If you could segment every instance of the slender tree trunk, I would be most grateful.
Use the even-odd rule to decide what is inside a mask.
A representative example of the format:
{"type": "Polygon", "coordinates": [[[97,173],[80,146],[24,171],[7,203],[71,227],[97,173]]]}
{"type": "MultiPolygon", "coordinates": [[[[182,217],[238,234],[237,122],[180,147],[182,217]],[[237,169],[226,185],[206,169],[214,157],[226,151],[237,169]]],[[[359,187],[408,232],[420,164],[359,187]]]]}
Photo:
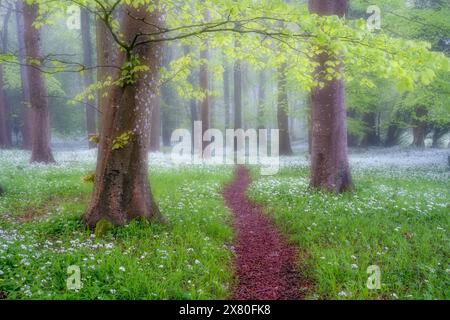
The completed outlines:
{"type": "Polygon", "coordinates": [[[229,128],[231,123],[231,111],[230,90],[230,68],[227,62],[225,60],[224,65],[223,79],[224,87],[224,102],[225,124],[225,128],[229,128]]]}
{"type": "MultiPolygon", "coordinates": [[[[151,131],[151,120],[154,109],[154,101],[148,97],[158,94],[159,70],[162,64],[162,48],[160,44],[148,43],[135,48],[130,52],[121,54],[115,65],[122,65],[136,55],[141,63],[145,64],[150,69],[143,74],[138,74],[132,84],[117,85],[109,89],[108,101],[102,113],[102,127],[93,195],[88,209],[84,218],[89,227],[94,228],[98,222],[106,220],[116,226],[125,224],[130,220],[141,217],[151,220],[163,221],[162,217],[154,200],[150,189],[148,171],[148,157],[149,135],[151,131]],[[128,137],[129,139],[119,147],[113,147],[118,137],[128,137]]],[[[148,12],[145,6],[135,8],[124,5],[123,10],[129,11],[123,15],[122,32],[125,40],[130,44],[137,34],[146,34],[154,32],[159,29],[155,25],[163,28],[163,14],[158,11],[148,12]]],[[[119,76],[116,71],[115,77],[119,76]]]]}
{"type": "Polygon", "coordinates": [[[417,118],[413,120],[413,141],[412,145],[416,147],[423,148],[425,147],[425,139],[426,137],[428,124],[424,118],[425,117],[427,116],[428,112],[425,108],[421,107],[418,107],[415,112],[415,118],[417,118]]]}
{"type": "MultiPolygon", "coordinates": [[[[324,83],[324,87],[317,87],[312,90],[312,120],[313,124],[312,147],[311,187],[336,192],[342,192],[352,189],[352,181],[349,166],[347,150],[347,132],[345,102],[345,93],[343,80],[336,79],[330,80],[325,79],[324,72],[326,68],[325,63],[330,60],[340,58],[330,56],[328,48],[325,47],[323,53],[315,57],[319,67],[315,70],[316,77],[319,81],[324,83]]],[[[310,12],[322,16],[337,15],[342,18],[346,13],[348,8],[348,0],[309,0],[309,6],[310,12]]]]}
{"type": "Polygon", "coordinates": [[[289,109],[288,100],[287,84],[286,69],[288,67],[284,64],[279,67],[278,74],[278,90],[277,113],[277,118],[279,133],[279,151],[280,155],[292,155],[293,153],[291,146],[291,142],[289,130],[289,126],[288,109],[289,109]]]}
{"type": "MultiPolygon", "coordinates": [[[[162,124],[162,137],[163,145],[167,147],[171,146],[171,137],[172,133],[175,128],[176,124],[176,120],[174,119],[176,115],[173,110],[177,103],[174,97],[174,93],[172,88],[168,84],[164,84],[161,89],[161,99],[164,103],[161,110],[162,124]]],[[[167,44],[164,45],[163,65],[167,68],[169,67],[171,60],[172,62],[173,52],[172,47],[167,44]]]]}
{"type": "MultiPolygon", "coordinates": [[[[200,104],[201,115],[202,127],[202,137],[206,131],[210,128],[210,108],[209,85],[209,71],[208,64],[209,56],[208,47],[208,43],[209,42],[205,41],[205,47],[200,53],[200,59],[203,61],[200,67],[199,75],[200,87],[204,94],[204,96],[200,104]]],[[[209,143],[202,139],[203,143],[202,144],[202,153],[209,143]]]]}
{"type": "Polygon", "coordinates": [[[16,3],[16,25],[17,31],[18,53],[18,60],[21,65],[20,70],[22,89],[22,98],[20,106],[20,110],[22,143],[22,148],[26,150],[31,150],[31,124],[30,93],[27,68],[25,65],[26,61],[25,35],[24,34],[23,7],[23,2],[19,0],[16,3]]]}
{"type": "Polygon", "coordinates": [[[261,70],[259,73],[258,97],[258,103],[257,116],[258,128],[261,129],[265,128],[265,118],[264,120],[265,113],[264,106],[266,102],[266,74],[265,70],[261,70]]]}
{"type": "MultiPolygon", "coordinates": [[[[194,133],[194,129],[195,121],[198,121],[199,117],[198,116],[198,109],[196,100],[192,97],[189,102],[190,123],[191,127],[191,149],[194,154],[194,145],[195,147],[194,139],[195,141],[194,133]]],[[[193,70],[191,70],[187,80],[193,86],[195,82],[194,78],[193,70]]],[[[189,46],[184,46],[184,53],[186,56],[190,54],[191,50],[189,46]]]]}
{"type": "Polygon", "coordinates": [[[153,152],[159,152],[161,149],[161,97],[159,93],[154,97],[153,98],[149,98],[153,100],[153,107],[154,109],[152,113],[151,125],[150,142],[150,151],[153,152]]]}
{"type": "MultiPolygon", "coordinates": [[[[242,60],[236,59],[234,65],[234,75],[233,73],[234,81],[234,129],[242,129],[242,60]]],[[[236,39],[235,44],[235,48],[240,48],[241,45],[239,39],[236,39]]],[[[236,27],[239,28],[239,26],[236,27]]]]}
{"type": "MultiPolygon", "coordinates": [[[[91,68],[93,67],[93,53],[91,31],[91,25],[89,11],[86,9],[81,9],[81,32],[83,51],[83,62],[86,67],[91,68]]],[[[90,107],[89,99],[86,98],[86,104],[85,108],[86,114],[86,125],[87,133],[89,141],[89,148],[95,148],[96,144],[90,138],[97,135],[96,122],[96,111],[91,105],[90,107]]],[[[93,70],[89,69],[85,71],[84,78],[84,83],[86,89],[94,83],[93,70]]]]}
{"type": "MultiPolygon", "coordinates": [[[[50,145],[51,137],[50,118],[48,100],[48,92],[45,78],[40,70],[36,67],[28,66],[27,69],[30,93],[31,115],[32,123],[31,127],[32,145],[32,149],[31,162],[50,163],[54,162],[54,160],[50,145]]],[[[35,61],[41,61],[43,57],[41,45],[41,37],[40,30],[36,29],[33,24],[38,15],[38,4],[29,5],[24,3],[24,19],[25,41],[26,55],[28,59],[32,59],[31,64],[35,61]]]]}
{"type": "MultiPolygon", "coordinates": [[[[12,147],[12,125],[11,112],[10,108],[4,87],[4,69],[3,64],[0,64],[0,148],[8,148],[12,147]]],[[[1,49],[2,53],[6,53],[8,49],[8,25],[9,21],[12,11],[12,7],[8,5],[6,13],[4,17],[3,25],[1,35],[1,49]]]]}

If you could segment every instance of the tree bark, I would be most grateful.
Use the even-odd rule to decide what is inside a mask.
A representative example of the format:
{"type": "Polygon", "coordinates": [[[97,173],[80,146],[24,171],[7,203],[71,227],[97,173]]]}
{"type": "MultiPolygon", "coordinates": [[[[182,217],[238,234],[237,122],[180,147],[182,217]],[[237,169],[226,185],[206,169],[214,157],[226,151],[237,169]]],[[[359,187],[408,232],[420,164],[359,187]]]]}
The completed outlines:
{"type": "Polygon", "coordinates": [[[151,125],[150,142],[150,151],[153,152],[159,152],[161,149],[161,98],[159,93],[154,97],[153,98],[153,107],[154,109],[152,113],[151,125]]]}
{"type": "MultiPolygon", "coordinates": [[[[162,126],[162,137],[163,145],[167,147],[171,147],[171,137],[172,133],[176,126],[176,121],[175,116],[173,111],[175,106],[177,102],[174,98],[175,93],[168,83],[167,83],[162,86],[161,91],[161,98],[162,102],[164,102],[162,110],[161,108],[162,126]]],[[[172,47],[167,44],[164,45],[163,66],[169,68],[171,62],[173,57],[173,52],[172,47]]]]}
{"type": "Polygon", "coordinates": [[[224,91],[224,106],[225,120],[224,118],[225,124],[225,128],[229,128],[231,123],[231,111],[230,90],[230,69],[229,65],[225,60],[224,65],[223,79],[224,91]]]}
{"type": "Polygon", "coordinates": [[[259,73],[258,97],[257,121],[258,125],[258,129],[261,129],[265,128],[265,121],[264,117],[265,113],[264,107],[266,100],[266,74],[265,70],[261,70],[259,73]]]}
{"type": "Polygon", "coordinates": [[[413,141],[412,146],[422,148],[426,147],[425,146],[425,140],[427,132],[427,128],[428,126],[427,121],[423,118],[428,115],[428,111],[424,108],[422,107],[418,107],[415,111],[415,118],[413,121],[413,141]]]}
{"type": "Polygon", "coordinates": [[[440,141],[444,135],[448,133],[450,130],[450,129],[448,126],[447,128],[445,127],[435,126],[433,131],[432,142],[432,147],[435,148],[439,148],[440,146],[440,141]]]}
{"type": "MultiPolygon", "coordinates": [[[[96,20],[96,36],[97,58],[97,81],[104,83],[110,75],[114,74],[117,70],[114,65],[118,58],[119,53],[117,48],[114,44],[114,40],[110,32],[103,21],[97,17],[96,20]]],[[[99,111],[97,114],[98,129],[101,133],[102,122],[102,111],[108,107],[108,94],[109,88],[105,87],[98,90],[97,94],[98,98],[98,107],[99,111]]]]}
{"type": "MultiPolygon", "coordinates": [[[[116,226],[123,225],[133,219],[141,217],[150,220],[164,221],[152,195],[149,183],[148,166],[148,157],[149,135],[151,131],[151,120],[154,109],[154,98],[158,93],[159,72],[162,62],[162,48],[160,44],[148,43],[134,48],[129,52],[121,52],[116,62],[119,66],[126,62],[130,62],[134,56],[138,58],[141,64],[148,66],[149,70],[136,76],[131,84],[117,85],[109,89],[108,102],[102,114],[102,126],[93,195],[89,206],[84,218],[89,228],[94,228],[99,221],[106,220],[116,226]],[[120,147],[114,147],[117,137],[129,136],[129,140],[120,147]]],[[[122,35],[130,45],[137,34],[147,34],[155,32],[159,29],[152,25],[163,27],[164,17],[162,13],[158,11],[148,12],[146,6],[135,7],[125,6],[121,9],[129,12],[122,15],[122,35]]],[[[119,76],[116,70],[115,79],[119,76]]],[[[141,36],[141,40],[146,38],[141,36]]]]}
{"type": "MultiPolygon", "coordinates": [[[[4,68],[3,64],[0,64],[0,148],[8,148],[12,147],[12,127],[11,112],[10,108],[4,87],[4,68]]],[[[6,53],[8,44],[8,26],[9,20],[12,12],[12,8],[9,4],[6,13],[4,17],[3,26],[1,34],[1,49],[2,53],[6,53]]]]}
{"type": "MultiPolygon", "coordinates": [[[[200,104],[200,109],[202,125],[202,137],[206,131],[210,128],[210,108],[209,85],[209,70],[208,66],[209,60],[208,43],[209,42],[205,41],[205,48],[201,50],[200,55],[200,59],[202,60],[202,64],[200,65],[199,78],[201,91],[205,94],[200,104]]],[[[205,141],[204,142],[202,138],[202,153],[210,142],[205,141]]]]}
{"type": "MultiPolygon", "coordinates": [[[[45,78],[40,70],[35,66],[28,66],[27,70],[30,93],[31,115],[32,124],[31,126],[32,148],[31,162],[48,163],[55,162],[50,145],[51,139],[50,117],[49,113],[48,96],[48,92],[45,78]]],[[[33,24],[38,15],[38,4],[24,4],[24,26],[26,57],[33,60],[28,62],[32,64],[36,61],[42,61],[43,57],[41,45],[41,37],[40,30],[36,29],[33,24]]]]}
{"type": "MultiPolygon", "coordinates": [[[[91,25],[89,11],[83,8],[81,10],[81,32],[83,51],[83,64],[88,68],[93,68],[93,53],[91,31],[91,25]]],[[[98,145],[89,138],[97,135],[96,122],[96,111],[89,103],[89,99],[86,98],[85,100],[86,126],[87,134],[89,142],[89,148],[94,148],[98,145]]],[[[85,71],[84,77],[84,81],[85,89],[89,87],[94,83],[93,70],[89,69],[85,71]]]]}
{"type": "Polygon", "coordinates": [[[20,106],[20,117],[21,121],[20,126],[22,138],[22,148],[26,150],[31,150],[31,124],[30,93],[27,69],[25,65],[26,61],[25,36],[24,33],[23,8],[23,2],[19,0],[16,3],[16,25],[17,31],[18,53],[18,60],[21,65],[20,70],[22,89],[22,98],[20,106]]]}
{"type": "Polygon", "coordinates": [[[291,146],[291,142],[289,130],[289,122],[288,111],[289,107],[288,100],[287,84],[286,69],[288,67],[284,64],[278,68],[278,90],[277,113],[277,118],[279,133],[279,155],[292,155],[293,153],[291,146]]]}
{"type": "Polygon", "coordinates": [[[380,144],[380,138],[378,134],[378,122],[377,124],[378,117],[377,113],[373,112],[369,112],[363,115],[363,121],[366,127],[366,131],[364,136],[360,144],[362,147],[377,146],[380,144]]]}
{"type": "Polygon", "coordinates": [[[237,129],[241,129],[242,127],[242,74],[241,70],[242,66],[240,60],[236,60],[234,66],[234,128],[237,129]]]}
{"type": "MultiPolygon", "coordinates": [[[[349,167],[347,148],[347,129],[346,118],[344,81],[338,79],[326,80],[324,73],[326,67],[325,63],[331,59],[340,59],[330,55],[328,48],[323,47],[324,52],[315,57],[318,64],[315,74],[317,80],[324,83],[323,87],[318,86],[313,88],[311,97],[312,103],[312,120],[313,124],[312,135],[312,152],[311,181],[310,183],[312,188],[336,192],[343,192],[352,189],[352,180],[349,167]]],[[[321,16],[335,15],[342,17],[346,14],[348,6],[347,0],[309,0],[309,9],[311,13],[315,13],[321,16]]]]}
{"type": "MultiPolygon", "coordinates": [[[[194,145],[195,147],[194,139],[195,141],[194,133],[194,129],[195,121],[198,121],[198,109],[196,99],[192,98],[189,101],[189,108],[191,131],[191,149],[193,154],[194,152],[194,145]]],[[[195,82],[194,78],[193,70],[191,70],[187,80],[193,87],[195,82]]],[[[187,57],[191,52],[191,48],[188,46],[184,46],[183,51],[184,49],[184,53],[187,57]]]]}

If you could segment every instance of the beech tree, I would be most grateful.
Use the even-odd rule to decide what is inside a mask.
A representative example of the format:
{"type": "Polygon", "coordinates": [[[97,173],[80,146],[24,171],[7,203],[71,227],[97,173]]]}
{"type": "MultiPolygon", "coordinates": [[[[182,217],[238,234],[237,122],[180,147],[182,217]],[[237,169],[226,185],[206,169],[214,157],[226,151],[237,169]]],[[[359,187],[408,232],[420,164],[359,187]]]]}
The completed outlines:
{"type": "MultiPolygon", "coordinates": [[[[11,115],[11,111],[9,106],[8,101],[4,87],[4,65],[0,63],[0,148],[10,148],[12,145],[12,132],[11,115]]],[[[12,12],[12,8],[9,4],[5,16],[4,15],[2,30],[0,35],[1,37],[1,49],[2,53],[7,53],[8,37],[8,23],[12,12]]]]}
{"type": "MultiPolygon", "coordinates": [[[[333,60],[341,64],[339,56],[334,56],[326,46],[322,46],[322,53],[315,56],[318,66],[315,72],[316,79],[323,84],[313,88],[311,96],[312,106],[312,141],[311,186],[314,188],[324,189],[330,191],[341,192],[352,189],[352,180],[349,165],[347,151],[347,132],[345,102],[345,91],[343,79],[334,78],[330,79],[326,78],[325,71],[327,62],[333,60]]],[[[310,12],[323,16],[336,15],[343,18],[348,9],[348,0],[309,0],[309,6],[310,12]]],[[[342,70],[342,64],[338,67],[342,70]]]]}
{"type": "Polygon", "coordinates": [[[27,68],[27,77],[30,96],[31,120],[31,137],[32,147],[31,162],[50,163],[55,162],[50,145],[51,139],[50,117],[49,113],[48,96],[48,92],[45,78],[39,67],[43,59],[42,48],[42,43],[40,31],[33,24],[38,16],[38,3],[30,3],[25,2],[23,7],[24,23],[25,51],[28,65],[27,68]]]}
{"type": "MultiPolygon", "coordinates": [[[[114,77],[119,81],[109,90],[108,101],[108,112],[102,112],[102,130],[100,135],[98,159],[93,194],[89,207],[85,215],[85,222],[93,229],[99,221],[107,221],[115,225],[122,225],[129,221],[138,217],[143,217],[150,220],[163,221],[162,217],[151,193],[148,176],[148,146],[154,98],[157,94],[159,73],[162,63],[162,47],[160,43],[146,42],[146,35],[158,31],[158,26],[162,26],[164,21],[164,14],[157,10],[151,12],[144,6],[124,5],[123,9],[121,29],[123,40],[118,40],[122,48],[115,62],[125,67],[122,72],[115,72],[114,77]],[[141,64],[145,66],[143,74],[139,73],[142,69],[141,64]]],[[[111,28],[111,17],[105,12],[103,21],[111,28]]]]}
{"type": "MultiPolygon", "coordinates": [[[[84,72],[84,83],[86,88],[88,88],[94,83],[93,64],[93,53],[91,31],[91,18],[88,10],[82,8],[80,17],[81,23],[81,33],[83,52],[83,64],[90,68],[84,72]]],[[[92,148],[96,147],[95,141],[92,141],[92,137],[97,135],[96,122],[96,109],[92,107],[89,103],[89,99],[86,98],[86,127],[89,140],[89,147],[92,148]]]]}
{"type": "Polygon", "coordinates": [[[26,62],[25,37],[24,34],[23,7],[23,1],[18,0],[15,7],[16,15],[17,42],[18,44],[18,62],[20,63],[21,89],[22,95],[20,109],[20,115],[21,121],[20,125],[22,138],[22,149],[31,150],[31,121],[30,98],[30,94],[28,76],[26,62]]]}

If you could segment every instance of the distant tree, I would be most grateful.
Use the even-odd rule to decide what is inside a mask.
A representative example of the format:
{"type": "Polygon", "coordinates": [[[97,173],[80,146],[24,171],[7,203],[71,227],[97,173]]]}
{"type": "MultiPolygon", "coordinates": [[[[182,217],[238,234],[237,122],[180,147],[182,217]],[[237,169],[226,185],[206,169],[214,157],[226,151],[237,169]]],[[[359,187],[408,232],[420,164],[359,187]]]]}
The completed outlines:
{"type": "Polygon", "coordinates": [[[289,127],[289,118],[288,114],[289,108],[287,86],[287,78],[286,74],[287,70],[287,66],[284,62],[278,69],[277,73],[278,81],[278,89],[277,112],[277,118],[279,133],[279,151],[280,155],[292,155],[293,153],[291,146],[291,143],[289,127]]]}
{"type": "MultiPolygon", "coordinates": [[[[93,50],[92,46],[91,25],[91,18],[88,10],[82,7],[81,12],[81,33],[83,52],[83,64],[88,67],[84,74],[84,83],[86,88],[88,88],[94,83],[93,66],[93,50]]],[[[89,148],[93,148],[97,146],[91,138],[97,135],[96,123],[96,119],[97,115],[96,109],[91,106],[87,97],[86,100],[86,127],[89,140],[89,148]]]]}
{"type": "Polygon", "coordinates": [[[55,161],[52,152],[50,144],[51,138],[50,119],[48,99],[48,92],[45,77],[38,68],[40,63],[43,59],[41,33],[33,24],[38,16],[38,4],[34,3],[30,4],[24,2],[24,30],[26,54],[29,66],[27,67],[28,83],[30,92],[31,122],[32,151],[31,162],[51,163],[55,161]]]}
{"type": "MultiPolygon", "coordinates": [[[[10,148],[12,145],[12,130],[11,111],[4,86],[4,65],[0,63],[0,148],[10,148]]],[[[9,21],[12,11],[11,5],[7,5],[7,10],[3,19],[3,24],[1,34],[1,52],[6,53],[8,49],[8,25],[9,21]]]]}
{"type": "Polygon", "coordinates": [[[25,37],[24,32],[23,9],[23,0],[18,0],[15,7],[16,15],[16,28],[17,32],[18,54],[18,60],[20,64],[21,86],[21,91],[22,95],[20,107],[20,124],[22,139],[22,149],[31,150],[31,124],[30,93],[27,68],[26,63],[26,58],[25,37]]]}

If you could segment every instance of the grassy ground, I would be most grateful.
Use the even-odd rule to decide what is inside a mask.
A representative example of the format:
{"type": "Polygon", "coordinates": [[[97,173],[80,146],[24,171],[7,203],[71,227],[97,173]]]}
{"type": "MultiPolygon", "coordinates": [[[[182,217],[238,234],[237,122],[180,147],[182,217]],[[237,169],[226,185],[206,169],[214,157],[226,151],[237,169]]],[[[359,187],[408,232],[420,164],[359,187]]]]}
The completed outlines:
{"type": "MultiPolygon", "coordinates": [[[[220,192],[223,184],[232,178],[232,167],[196,167],[168,165],[165,158],[152,159],[151,182],[154,193],[163,213],[169,221],[165,227],[138,221],[116,230],[101,239],[94,238],[79,221],[87,205],[92,186],[81,179],[94,169],[94,154],[89,152],[57,153],[58,166],[29,166],[27,153],[1,151],[0,156],[0,185],[6,189],[6,194],[0,197],[0,297],[14,299],[217,299],[229,297],[232,280],[232,253],[228,250],[234,236],[230,226],[230,213],[225,208],[220,192]],[[79,292],[66,290],[67,268],[72,265],[80,266],[83,286],[79,292]]],[[[271,177],[260,177],[254,172],[255,181],[249,193],[252,198],[265,205],[277,224],[301,248],[302,270],[315,285],[308,298],[369,299],[450,299],[450,267],[449,226],[450,173],[445,165],[435,166],[431,155],[423,152],[400,156],[377,152],[373,154],[353,155],[354,178],[357,189],[354,194],[336,195],[309,192],[307,161],[299,156],[287,160],[279,174],[271,177]],[[381,271],[381,290],[369,290],[365,284],[369,275],[365,272],[370,265],[378,265],[381,271]],[[379,163],[391,163],[388,167],[379,163]]],[[[440,152],[438,161],[445,164],[446,154],[440,152]]]]}
{"type": "Polygon", "coordinates": [[[385,168],[370,169],[364,168],[355,170],[354,178],[357,189],[354,194],[335,195],[310,192],[308,188],[308,169],[302,165],[285,167],[276,177],[258,177],[255,170],[255,180],[249,193],[255,200],[266,205],[274,220],[302,250],[302,270],[315,285],[308,298],[315,299],[450,299],[450,249],[449,245],[450,207],[449,173],[445,167],[434,167],[405,169],[385,168]],[[367,267],[377,265],[381,272],[381,288],[377,290],[368,290],[367,285],[368,276],[367,267]]]}
{"type": "Polygon", "coordinates": [[[229,226],[229,214],[220,195],[221,186],[231,178],[231,168],[185,168],[173,170],[157,167],[152,172],[152,187],[163,214],[168,218],[168,224],[164,226],[150,225],[144,222],[136,222],[114,231],[103,239],[95,239],[79,220],[86,207],[92,185],[82,182],[82,176],[88,174],[93,167],[92,163],[67,159],[59,161],[59,165],[50,167],[30,166],[21,157],[16,161],[10,161],[14,155],[0,159],[1,176],[0,184],[6,186],[7,192],[0,200],[0,293],[10,299],[216,299],[227,298],[233,275],[230,270],[231,252],[224,246],[232,241],[232,232],[229,226]],[[83,287],[79,292],[67,291],[67,267],[75,264],[80,267],[83,287]]]}

